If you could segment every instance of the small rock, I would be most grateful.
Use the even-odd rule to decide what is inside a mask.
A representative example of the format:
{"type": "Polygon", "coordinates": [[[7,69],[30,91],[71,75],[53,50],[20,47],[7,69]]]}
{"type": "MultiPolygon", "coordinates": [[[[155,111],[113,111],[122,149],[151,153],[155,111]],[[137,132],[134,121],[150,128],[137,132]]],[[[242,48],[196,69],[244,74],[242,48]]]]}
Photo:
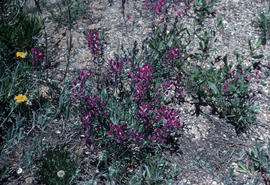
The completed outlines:
{"type": "Polygon", "coordinates": [[[21,174],[23,172],[22,168],[18,168],[17,173],[17,174],[21,174]]]}
{"type": "Polygon", "coordinates": [[[264,86],[268,85],[263,81],[261,81],[261,85],[264,86]]]}
{"type": "Polygon", "coordinates": [[[54,133],[59,134],[62,132],[59,130],[58,130],[54,133]]]}
{"type": "Polygon", "coordinates": [[[29,177],[25,179],[26,184],[32,184],[33,180],[33,178],[31,177],[29,177]]]}

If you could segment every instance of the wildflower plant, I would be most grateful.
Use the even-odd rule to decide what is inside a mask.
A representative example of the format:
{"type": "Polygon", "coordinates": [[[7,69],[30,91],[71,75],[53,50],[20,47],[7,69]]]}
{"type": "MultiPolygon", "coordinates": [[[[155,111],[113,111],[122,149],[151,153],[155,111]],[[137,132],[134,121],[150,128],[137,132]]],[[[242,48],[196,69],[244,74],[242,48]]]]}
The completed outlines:
{"type": "Polygon", "coordinates": [[[46,152],[41,158],[41,166],[38,173],[40,178],[40,181],[44,184],[51,185],[66,184],[70,184],[72,179],[72,176],[75,175],[76,169],[77,169],[78,161],[75,159],[71,157],[69,152],[63,149],[63,147],[59,146],[54,149],[50,149],[46,151],[46,152]]]}
{"type": "Polygon", "coordinates": [[[86,132],[88,136],[86,144],[93,144],[99,138],[104,136],[103,140],[116,144],[121,144],[128,147],[134,145],[138,147],[148,147],[152,148],[155,145],[159,145],[165,142],[166,138],[172,133],[181,128],[178,111],[162,105],[162,95],[160,90],[156,91],[156,85],[152,73],[154,73],[153,69],[150,63],[145,63],[140,66],[133,62],[131,58],[127,56],[123,57],[120,56],[113,61],[109,61],[109,67],[103,77],[102,85],[103,89],[99,94],[99,96],[92,93],[85,93],[84,87],[91,76],[91,72],[86,72],[80,71],[80,77],[74,81],[74,99],[79,101],[82,109],[81,120],[86,132]],[[83,93],[87,96],[80,97],[83,93]]]}
{"type": "Polygon", "coordinates": [[[139,167],[135,172],[133,176],[131,177],[129,182],[136,185],[143,184],[169,184],[173,184],[175,178],[178,173],[178,166],[174,163],[163,156],[159,155],[148,155],[144,160],[143,165],[139,166],[139,167]]]}
{"type": "Polygon", "coordinates": [[[190,43],[190,34],[187,29],[182,25],[184,24],[177,25],[178,21],[178,17],[175,17],[173,28],[169,30],[166,24],[160,25],[156,27],[153,27],[153,34],[145,43],[149,46],[144,49],[144,53],[146,60],[150,61],[153,67],[156,72],[154,74],[156,79],[163,80],[172,79],[176,80],[186,64],[185,60],[187,59],[187,55],[186,48],[190,43]],[[151,58],[153,60],[148,60],[151,58]]]}
{"type": "MultiPolygon", "coordinates": [[[[250,51],[249,55],[245,57],[235,52],[236,64],[227,60],[227,56],[221,57],[221,56],[214,58],[215,62],[209,63],[209,65],[205,67],[197,66],[190,63],[191,74],[186,82],[188,91],[191,92],[195,92],[198,101],[197,105],[210,105],[212,108],[212,113],[218,113],[220,117],[224,117],[235,126],[236,131],[239,132],[249,128],[256,118],[256,111],[257,107],[254,103],[254,99],[255,95],[253,91],[250,87],[251,81],[253,79],[259,80],[259,70],[252,71],[251,66],[246,66],[242,63],[250,57],[257,59],[264,56],[256,53],[255,51],[262,43],[262,39],[259,39],[254,48],[249,41],[250,51]],[[223,62],[224,66],[220,68],[216,68],[214,63],[223,62]]],[[[202,36],[197,33],[200,29],[195,28],[195,34],[199,39],[199,52],[189,55],[193,59],[198,60],[204,63],[208,61],[212,51],[215,49],[211,47],[211,40],[215,40],[215,31],[205,31],[202,36]]],[[[200,114],[200,108],[196,106],[196,114],[200,114]]],[[[220,27],[221,21],[217,20],[217,27],[220,27]]]]}
{"type": "Polygon", "coordinates": [[[101,34],[96,30],[87,30],[85,34],[87,36],[85,36],[87,40],[88,43],[87,44],[90,50],[90,52],[95,58],[95,60],[102,57],[104,53],[104,48],[103,44],[102,39],[100,36],[101,34]]]}
{"type": "Polygon", "coordinates": [[[253,76],[250,69],[245,69],[242,65],[238,65],[236,68],[232,68],[232,64],[226,64],[228,58],[224,57],[225,67],[218,70],[213,69],[205,69],[203,72],[205,77],[202,85],[203,91],[203,95],[206,101],[213,109],[212,113],[218,113],[222,117],[226,117],[235,127],[237,132],[245,129],[250,128],[251,124],[255,121],[256,117],[256,107],[254,104],[254,93],[250,87],[250,79],[255,77],[255,75],[253,76]]]}
{"type": "Polygon", "coordinates": [[[153,10],[156,15],[166,15],[168,11],[169,8],[173,7],[173,9],[177,16],[182,16],[187,15],[188,11],[189,10],[190,10],[192,6],[193,0],[176,0],[172,1],[160,0],[151,0],[149,1],[144,2],[143,6],[151,10],[152,12],[153,10]],[[180,9],[178,9],[177,10],[176,5],[180,5],[180,9]]]}
{"type": "Polygon", "coordinates": [[[255,144],[255,146],[246,149],[247,155],[248,155],[248,159],[245,163],[241,162],[238,164],[238,168],[237,171],[243,173],[249,174],[249,175],[253,176],[253,182],[257,182],[261,179],[263,180],[266,185],[270,182],[270,162],[269,158],[270,152],[270,145],[266,146],[267,147],[262,147],[263,143],[259,142],[256,139],[255,144]]]}
{"type": "Polygon", "coordinates": [[[193,6],[195,14],[196,14],[196,18],[195,18],[198,22],[201,25],[205,19],[209,17],[210,16],[215,16],[215,12],[213,8],[216,1],[217,0],[194,0],[193,6]]]}
{"type": "Polygon", "coordinates": [[[261,32],[262,44],[265,45],[267,40],[270,38],[270,9],[269,6],[267,10],[262,10],[259,14],[258,18],[257,19],[257,23],[260,28],[261,28],[261,32]]]}
{"type": "MultiPolygon", "coordinates": [[[[78,77],[72,82],[73,101],[79,106],[80,112],[80,119],[86,135],[85,144],[90,147],[94,147],[103,146],[108,157],[124,161],[124,157],[128,157],[132,159],[131,155],[138,156],[134,159],[144,156],[146,151],[151,153],[164,145],[173,135],[178,133],[182,127],[179,116],[179,111],[164,104],[164,97],[166,90],[174,84],[168,80],[161,85],[161,81],[156,79],[158,75],[150,60],[144,61],[137,58],[133,51],[127,51],[126,55],[115,55],[115,59],[109,59],[105,66],[107,66],[102,74],[94,72],[93,70],[80,70],[78,77]],[[98,84],[94,81],[98,78],[98,84]]],[[[176,54],[172,51],[170,56],[176,54]]]]}

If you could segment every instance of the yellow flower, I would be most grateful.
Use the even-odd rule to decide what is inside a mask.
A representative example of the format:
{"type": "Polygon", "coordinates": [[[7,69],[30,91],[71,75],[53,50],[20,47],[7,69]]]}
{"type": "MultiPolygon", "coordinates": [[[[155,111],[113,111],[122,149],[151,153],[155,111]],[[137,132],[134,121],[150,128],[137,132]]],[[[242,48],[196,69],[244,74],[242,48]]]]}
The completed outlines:
{"type": "Polygon", "coordinates": [[[16,56],[19,58],[20,57],[21,58],[25,58],[26,54],[27,53],[21,52],[16,52],[16,56]]]}
{"type": "Polygon", "coordinates": [[[16,102],[26,102],[24,101],[28,98],[24,95],[20,94],[17,96],[15,96],[16,102]]]}

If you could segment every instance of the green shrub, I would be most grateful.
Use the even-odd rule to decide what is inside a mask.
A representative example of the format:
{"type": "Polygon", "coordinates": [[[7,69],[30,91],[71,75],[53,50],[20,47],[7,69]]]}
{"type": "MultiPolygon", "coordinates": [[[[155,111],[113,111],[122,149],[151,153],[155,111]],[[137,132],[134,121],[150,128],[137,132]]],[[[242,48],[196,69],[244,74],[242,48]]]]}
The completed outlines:
{"type": "Polygon", "coordinates": [[[270,39],[270,8],[269,6],[268,10],[262,10],[259,14],[258,19],[257,17],[257,22],[259,26],[261,29],[261,35],[262,41],[262,45],[265,45],[268,39],[270,39]]]}

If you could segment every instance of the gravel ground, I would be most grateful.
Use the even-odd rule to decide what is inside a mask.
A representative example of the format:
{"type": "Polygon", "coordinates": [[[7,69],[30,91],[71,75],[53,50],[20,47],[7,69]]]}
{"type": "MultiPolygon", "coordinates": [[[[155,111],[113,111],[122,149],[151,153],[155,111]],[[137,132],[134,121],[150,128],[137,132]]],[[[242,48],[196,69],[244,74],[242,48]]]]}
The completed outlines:
{"type": "MultiPolygon", "coordinates": [[[[209,107],[205,107],[202,114],[196,117],[191,115],[195,112],[195,106],[191,104],[192,98],[186,95],[186,100],[180,107],[182,121],[185,125],[182,135],[178,141],[179,147],[176,152],[172,152],[168,151],[171,157],[179,166],[180,173],[176,184],[182,185],[189,184],[211,185],[222,184],[222,172],[227,173],[229,168],[234,168],[234,184],[248,184],[252,182],[253,177],[246,174],[240,173],[236,170],[238,162],[247,160],[245,149],[254,145],[254,141],[257,140],[264,142],[264,147],[269,144],[270,136],[270,75],[269,71],[270,67],[270,46],[268,41],[267,45],[259,49],[258,53],[264,53],[264,58],[260,59],[261,66],[260,73],[262,80],[258,85],[254,80],[253,88],[257,91],[257,103],[260,107],[254,131],[237,135],[234,130],[233,126],[216,116],[212,115],[209,107]]],[[[139,48],[141,48],[143,40],[149,37],[153,20],[158,19],[152,12],[143,7],[143,0],[137,0],[127,1],[125,8],[125,19],[121,11],[121,1],[119,0],[110,5],[107,0],[94,0],[86,4],[88,11],[77,21],[72,30],[73,43],[71,71],[76,71],[82,68],[92,66],[91,57],[83,33],[83,29],[99,29],[103,28],[108,35],[107,42],[105,49],[105,59],[112,58],[115,52],[120,52],[121,44],[126,48],[132,48],[134,41],[137,41],[139,48]],[[131,18],[127,19],[128,14],[131,18]]],[[[260,37],[260,29],[255,25],[256,18],[255,14],[265,6],[270,6],[270,2],[265,1],[243,0],[217,0],[215,7],[216,17],[222,18],[223,22],[223,28],[217,34],[217,41],[212,45],[218,49],[214,56],[228,54],[230,61],[236,61],[233,52],[236,51],[243,55],[247,55],[249,51],[248,39],[254,43],[260,37]]],[[[49,38],[49,54],[53,63],[57,64],[58,67],[52,77],[60,79],[62,75],[61,70],[65,68],[65,57],[67,33],[67,28],[48,19],[45,20],[49,38]]],[[[74,138],[73,146],[70,150],[78,154],[85,163],[84,171],[81,177],[81,184],[87,179],[87,175],[90,175],[92,171],[90,165],[85,165],[91,161],[91,156],[99,155],[96,153],[89,153],[79,140],[72,134],[69,139],[74,138]]],[[[215,24],[216,18],[210,18],[205,21],[205,28],[213,28],[215,24]]],[[[183,18],[181,20],[187,28],[192,30],[193,25],[191,19],[183,18]]],[[[171,8],[169,14],[170,18],[169,29],[172,25],[175,14],[171,8]]],[[[250,59],[246,61],[246,64],[254,64],[257,60],[250,59]]],[[[196,44],[192,43],[189,50],[194,50],[196,44]]],[[[61,134],[69,134],[74,131],[71,130],[61,134]]],[[[59,136],[55,136],[48,139],[52,141],[59,136]]],[[[58,129],[54,126],[50,128],[54,131],[58,129]]],[[[261,178],[259,184],[263,185],[263,179],[261,178]]],[[[194,15],[191,10],[189,15],[194,15]]],[[[43,14],[44,18],[49,15],[43,14]]]]}

